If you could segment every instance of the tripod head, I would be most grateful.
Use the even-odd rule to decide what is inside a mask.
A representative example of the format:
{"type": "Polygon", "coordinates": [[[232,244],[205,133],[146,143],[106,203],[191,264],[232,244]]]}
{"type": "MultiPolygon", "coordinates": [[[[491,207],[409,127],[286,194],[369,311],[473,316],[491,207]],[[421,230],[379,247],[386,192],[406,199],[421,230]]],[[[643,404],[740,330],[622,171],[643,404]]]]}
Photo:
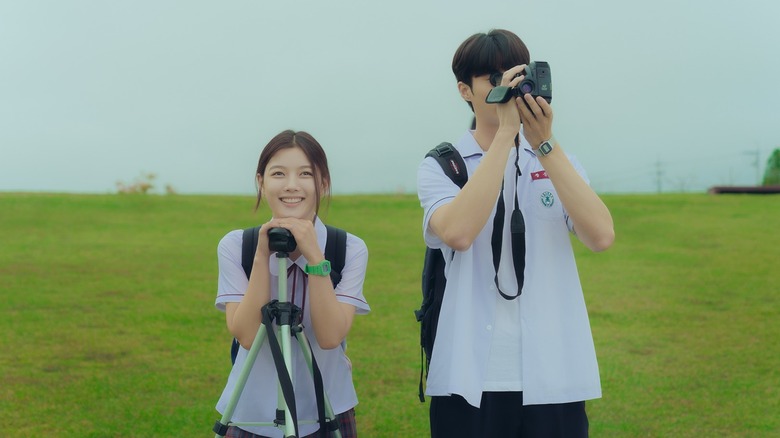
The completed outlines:
{"type": "Polygon", "coordinates": [[[277,227],[269,229],[268,234],[270,251],[276,251],[278,258],[284,258],[288,257],[289,253],[295,250],[297,246],[295,239],[291,232],[288,229],[277,227]]]}

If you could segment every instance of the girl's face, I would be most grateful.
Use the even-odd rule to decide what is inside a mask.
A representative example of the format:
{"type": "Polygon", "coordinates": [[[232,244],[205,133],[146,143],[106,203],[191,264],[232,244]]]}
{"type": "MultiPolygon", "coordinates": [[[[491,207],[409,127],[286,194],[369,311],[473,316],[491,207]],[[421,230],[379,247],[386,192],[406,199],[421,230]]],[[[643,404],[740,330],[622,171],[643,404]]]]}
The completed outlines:
{"type": "MultiPolygon", "coordinates": [[[[292,217],[313,220],[317,212],[318,201],[316,188],[319,183],[315,179],[313,167],[302,150],[298,146],[279,150],[269,161],[263,175],[257,175],[258,185],[275,218],[292,217]]],[[[324,193],[324,188],[320,186],[320,193],[324,193]]]]}

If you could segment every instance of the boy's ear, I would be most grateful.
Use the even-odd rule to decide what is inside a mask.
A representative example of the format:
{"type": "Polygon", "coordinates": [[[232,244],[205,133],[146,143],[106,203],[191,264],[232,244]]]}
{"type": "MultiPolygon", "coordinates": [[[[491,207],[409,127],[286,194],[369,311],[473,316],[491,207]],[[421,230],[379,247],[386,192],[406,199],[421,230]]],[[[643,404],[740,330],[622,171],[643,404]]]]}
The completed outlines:
{"type": "Polygon", "coordinates": [[[470,86],[461,81],[459,81],[457,85],[460,94],[465,101],[470,102],[473,98],[473,94],[470,86]]]}

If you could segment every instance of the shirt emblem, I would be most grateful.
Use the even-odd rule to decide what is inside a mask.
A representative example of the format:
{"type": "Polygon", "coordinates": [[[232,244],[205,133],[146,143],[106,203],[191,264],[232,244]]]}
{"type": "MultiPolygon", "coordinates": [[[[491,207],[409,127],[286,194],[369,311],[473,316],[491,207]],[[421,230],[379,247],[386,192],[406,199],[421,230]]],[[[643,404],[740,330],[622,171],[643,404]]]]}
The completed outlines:
{"type": "Polygon", "coordinates": [[[540,198],[542,205],[543,205],[548,208],[552,207],[554,203],[554,196],[551,192],[547,191],[546,191],[541,194],[540,198]]]}

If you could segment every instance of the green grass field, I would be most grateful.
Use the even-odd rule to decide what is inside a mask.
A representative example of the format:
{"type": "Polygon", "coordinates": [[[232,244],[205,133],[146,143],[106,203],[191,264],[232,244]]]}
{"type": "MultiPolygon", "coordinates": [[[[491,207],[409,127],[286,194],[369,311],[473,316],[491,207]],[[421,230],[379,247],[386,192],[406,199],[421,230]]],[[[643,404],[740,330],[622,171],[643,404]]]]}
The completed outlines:
{"type": "MultiPolygon", "coordinates": [[[[191,196],[4,194],[0,197],[0,437],[207,437],[218,415],[214,408],[229,371],[229,337],[222,312],[215,310],[217,242],[227,231],[260,223],[268,212],[252,213],[252,197],[191,196]]],[[[578,244],[576,249],[600,364],[604,397],[588,404],[592,437],[747,437],[780,436],[780,232],[780,196],[714,196],[702,195],[604,196],[616,222],[617,241],[612,249],[596,255],[578,244]]],[[[417,400],[420,359],[417,324],[412,313],[420,301],[419,279],[422,259],[421,212],[415,196],[335,196],[324,219],[365,239],[370,255],[365,294],[373,309],[369,315],[357,317],[348,341],[358,395],[358,427],[363,437],[426,437],[428,405],[417,400]]]]}

